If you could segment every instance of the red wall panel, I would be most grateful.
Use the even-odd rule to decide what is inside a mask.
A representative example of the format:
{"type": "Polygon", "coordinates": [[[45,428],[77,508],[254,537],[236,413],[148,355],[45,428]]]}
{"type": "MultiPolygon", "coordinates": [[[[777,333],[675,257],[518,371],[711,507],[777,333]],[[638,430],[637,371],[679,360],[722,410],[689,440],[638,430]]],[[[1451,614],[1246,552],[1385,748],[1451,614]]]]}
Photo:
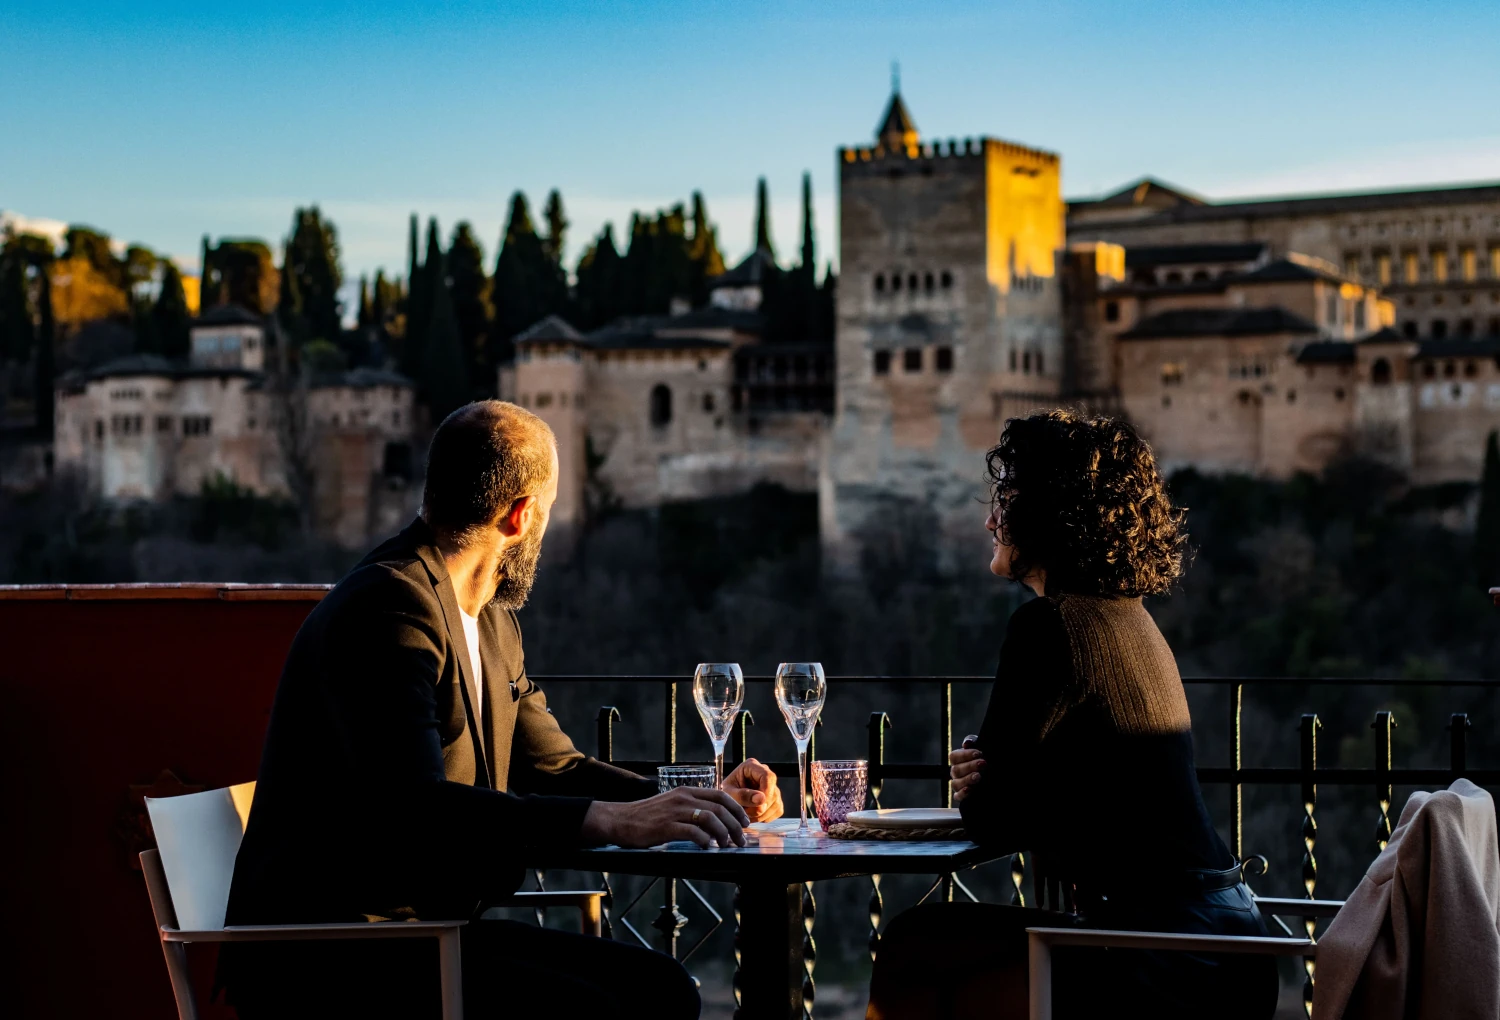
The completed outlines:
{"type": "MultiPolygon", "coordinates": [[[[15,927],[0,958],[0,1011],[12,1016],[168,1020],[176,1015],[143,881],[132,856],[150,837],[141,828],[140,793],[166,770],[187,784],[220,787],[254,778],[277,679],[293,636],[325,588],[186,585],[0,589],[0,807],[6,820],[0,840],[0,899],[15,927]]],[[[212,970],[211,949],[189,948],[204,977],[212,970]]]]}

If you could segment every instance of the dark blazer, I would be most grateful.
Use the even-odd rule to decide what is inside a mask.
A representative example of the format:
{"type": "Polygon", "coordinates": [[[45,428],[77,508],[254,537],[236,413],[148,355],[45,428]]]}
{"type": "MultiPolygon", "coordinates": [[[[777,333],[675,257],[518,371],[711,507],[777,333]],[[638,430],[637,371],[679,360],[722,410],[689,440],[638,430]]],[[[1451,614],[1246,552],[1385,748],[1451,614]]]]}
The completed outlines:
{"type": "Polygon", "coordinates": [[[454,590],[430,528],[420,519],[368,555],[311,613],[294,640],[275,698],[248,827],[237,858],[226,920],[230,924],[360,920],[364,916],[468,917],[482,900],[514,891],[528,859],[541,849],[579,846],[582,820],[592,799],[634,800],[655,794],[655,783],[579,753],[548,710],[543,692],[526,676],[520,632],[514,613],[487,607],[480,615],[484,731],[474,724],[476,687],[454,590]]]}

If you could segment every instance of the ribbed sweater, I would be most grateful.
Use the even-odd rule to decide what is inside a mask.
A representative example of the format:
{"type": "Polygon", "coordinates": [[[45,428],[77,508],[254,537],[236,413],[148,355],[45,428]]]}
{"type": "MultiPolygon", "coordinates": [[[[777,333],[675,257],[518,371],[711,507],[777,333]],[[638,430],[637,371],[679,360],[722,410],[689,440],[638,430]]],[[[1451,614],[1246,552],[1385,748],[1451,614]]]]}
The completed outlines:
{"type": "Polygon", "coordinates": [[[965,824],[974,839],[1008,851],[1034,851],[1043,856],[1049,872],[1090,891],[1108,894],[1124,881],[1191,868],[1225,869],[1233,859],[1212,826],[1196,777],[1189,710],[1175,659],[1141,600],[1063,594],[1035,599],[1019,608],[1011,617],[989,706],[977,737],[987,765],[961,805],[965,824]]]}

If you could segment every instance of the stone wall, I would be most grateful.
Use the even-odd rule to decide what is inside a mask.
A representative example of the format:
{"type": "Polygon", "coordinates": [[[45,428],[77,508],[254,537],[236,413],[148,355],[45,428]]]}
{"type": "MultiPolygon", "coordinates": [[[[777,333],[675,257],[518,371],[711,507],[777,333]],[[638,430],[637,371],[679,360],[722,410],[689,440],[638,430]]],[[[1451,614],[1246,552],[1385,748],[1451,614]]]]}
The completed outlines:
{"type": "Polygon", "coordinates": [[[1018,406],[1033,407],[1055,402],[1063,378],[1062,305],[1056,254],[1063,246],[1063,215],[1056,155],[990,139],[958,146],[917,148],[914,155],[855,148],[840,152],[840,291],[837,321],[837,408],[819,493],[824,543],[846,568],[859,537],[888,523],[894,506],[909,505],[933,516],[946,548],[960,550],[985,538],[975,513],[984,491],[983,452],[997,440],[1005,416],[1018,406]]]}

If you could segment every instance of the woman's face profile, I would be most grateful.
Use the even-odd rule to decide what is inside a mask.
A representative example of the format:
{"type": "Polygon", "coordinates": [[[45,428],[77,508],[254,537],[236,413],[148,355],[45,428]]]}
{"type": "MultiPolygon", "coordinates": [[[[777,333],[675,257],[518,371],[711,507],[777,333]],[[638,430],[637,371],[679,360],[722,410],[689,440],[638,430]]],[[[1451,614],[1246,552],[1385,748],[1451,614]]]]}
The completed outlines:
{"type": "Polygon", "coordinates": [[[989,564],[990,573],[1003,578],[1010,578],[1010,569],[1012,557],[1012,547],[1005,542],[1001,531],[998,507],[992,506],[985,521],[985,528],[990,532],[992,541],[992,557],[989,564]]]}

